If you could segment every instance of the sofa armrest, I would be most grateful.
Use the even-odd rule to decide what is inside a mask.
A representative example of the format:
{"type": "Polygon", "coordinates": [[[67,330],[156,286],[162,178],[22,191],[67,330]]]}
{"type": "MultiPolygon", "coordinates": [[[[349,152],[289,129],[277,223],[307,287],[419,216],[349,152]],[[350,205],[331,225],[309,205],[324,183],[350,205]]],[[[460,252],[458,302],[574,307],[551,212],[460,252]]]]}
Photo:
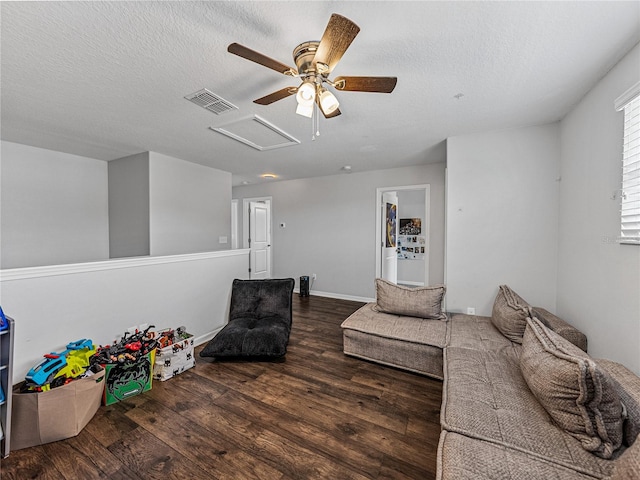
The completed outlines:
{"type": "Polygon", "coordinates": [[[565,321],[553,314],[543,308],[537,307],[533,307],[533,314],[549,328],[581,349],[587,353],[587,339],[586,335],[565,321]]]}

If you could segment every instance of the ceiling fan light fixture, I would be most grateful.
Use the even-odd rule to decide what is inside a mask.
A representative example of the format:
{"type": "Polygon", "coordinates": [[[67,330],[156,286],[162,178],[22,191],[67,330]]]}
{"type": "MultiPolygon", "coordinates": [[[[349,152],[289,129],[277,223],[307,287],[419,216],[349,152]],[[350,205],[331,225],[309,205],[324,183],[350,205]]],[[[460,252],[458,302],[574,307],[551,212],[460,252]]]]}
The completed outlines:
{"type": "Polygon", "coordinates": [[[328,115],[334,112],[338,109],[339,103],[336,97],[329,91],[323,87],[319,91],[318,97],[322,110],[324,114],[328,115]]]}
{"type": "Polygon", "coordinates": [[[296,113],[303,116],[310,118],[312,117],[313,113],[313,102],[309,105],[304,105],[299,103],[296,109],[296,113]]]}
{"type": "Polygon", "coordinates": [[[297,101],[300,106],[312,106],[315,100],[316,92],[315,84],[309,80],[305,80],[302,85],[298,88],[296,96],[297,101]]]}

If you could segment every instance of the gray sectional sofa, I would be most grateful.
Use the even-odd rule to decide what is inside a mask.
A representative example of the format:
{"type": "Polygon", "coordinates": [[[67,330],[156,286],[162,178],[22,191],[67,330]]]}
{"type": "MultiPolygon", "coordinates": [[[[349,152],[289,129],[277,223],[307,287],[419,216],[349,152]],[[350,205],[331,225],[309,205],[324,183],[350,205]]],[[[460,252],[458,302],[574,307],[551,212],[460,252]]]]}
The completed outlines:
{"type": "Polygon", "coordinates": [[[501,480],[640,479],[640,378],[620,364],[606,360],[593,360],[586,353],[587,339],[581,332],[546,310],[531,307],[507,287],[501,286],[492,317],[453,314],[436,318],[421,318],[410,315],[392,313],[375,303],[365,305],[343,322],[344,353],[444,380],[440,418],[442,430],[438,451],[437,480],[501,480]],[[553,395],[553,387],[566,380],[572,388],[553,395]],[[540,387],[551,389],[551,394],[539,391],[540,387]],[[572,397],[569,407],[561,402],[572,397]],[[562,372],[557,379],[552,372],[562,372]]]}

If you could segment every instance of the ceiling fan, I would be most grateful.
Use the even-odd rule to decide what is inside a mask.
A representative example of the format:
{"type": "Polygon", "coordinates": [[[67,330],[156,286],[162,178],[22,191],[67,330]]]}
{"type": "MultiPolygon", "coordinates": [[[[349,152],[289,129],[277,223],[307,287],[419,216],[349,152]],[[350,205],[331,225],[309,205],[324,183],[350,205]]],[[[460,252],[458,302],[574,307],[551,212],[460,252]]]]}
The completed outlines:
{"type": "Polygon", "coordinates": [[[332,118],[341,114],[338,99],[325,87],[328,85],[340,91],[349,91],[391,93],[396,86],[397,77],[340,76],[330,81],[329,76],[360,30],[356,24],[345,17],[334,13],[331,17],[320,41],[309,41],[301,43],[293,51],[293,58],[297,68],[293,68],[237,43],[233,43],[228,46],[228,52],[265,66],[283,74],[303,79],[299,87],[287,87],[255,100],[256,104],[267,105],[295,94],[298,104],[296,113],[312,118],[314,105],[318,106],[326,118],[332,118]]]}

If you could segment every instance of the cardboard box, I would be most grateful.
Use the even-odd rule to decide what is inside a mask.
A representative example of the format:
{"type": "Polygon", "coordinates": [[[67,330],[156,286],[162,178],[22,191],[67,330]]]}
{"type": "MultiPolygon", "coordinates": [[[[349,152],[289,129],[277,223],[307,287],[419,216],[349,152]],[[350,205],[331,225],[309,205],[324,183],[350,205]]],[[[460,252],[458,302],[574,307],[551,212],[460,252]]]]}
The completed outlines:
{"type": "Polygon", "coordinates": [[[93,417],[100,406],[104,388],[105,371],[102,370],[92,376],[75,380],[68,384],[45,392],[35,393],[20,393],[20,385],[15,386],[12,397],[12,406],[11,450],[16,450],[69,438],[78,435],[93,417]]]}
{"type": "Polygon", "coordinates": [[[153,371],[153,367],[155,359],[155,349],[133,363],[115,364],[105,364],[106,376],[103,403],[105,405],[109,405],[152,389],[153,371]]]}
{"type": "Polygon", "coordinates": [[[181,341],[160,349],[156,349],[156,361],[154,367],[154,379],[164,381],[186,370],[195,366],[194,345],[194,336],[189,333],[187,338],[181,341]]]}

